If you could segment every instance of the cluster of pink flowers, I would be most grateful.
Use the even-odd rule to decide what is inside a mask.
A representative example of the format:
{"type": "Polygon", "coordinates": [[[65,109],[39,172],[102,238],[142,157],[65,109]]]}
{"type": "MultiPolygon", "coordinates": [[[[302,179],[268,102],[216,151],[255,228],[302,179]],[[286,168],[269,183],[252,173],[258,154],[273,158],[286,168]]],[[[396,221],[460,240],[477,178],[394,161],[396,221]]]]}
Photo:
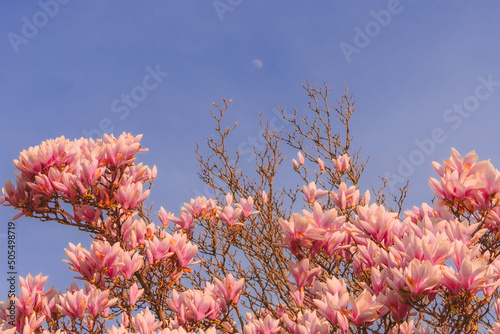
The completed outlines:
{"type": "Polygon", "coordinates": [[[3,190],[4,196],[1,201],[23,211],[14,218],[18,218],[23,214],[31,216],[34,212],[38,213],[49,212],[55,197],[72,206],[73,212],[61,212],[66,216],[78,222],[82,221],[96,223],[100,216],[100,209],[111,209],[118,204],[125,211],[134,209],[148,197],[149,190],[143,190],[143,184],[155,178],[156,174],[156,167],[150,168],[141,164],[136,165],[132,164],[136,159],[135,154],[147,151],[140,146],[141,135],[135,137],[124,133],[117,138],[105,134],[103,139],[94,140],[81,138],[73,141],[60,137],[54,140],[48,140],[39,145],[23,151],[14,163],[19,172],[16,176],[16,186],[10,179],[3,190]]]}
{"type": "Polygon", "coordinates": [[[28,275],[26,279],[20,278],[21,282],[20,286],[21,290],[19,297],[15,300],[16,311],[14,320],[10,315],[7,304],[0,302],[0,319],[10,325],[11,329],[4,329],[8,333],[32,333],[42,326],[43,322],[50,323],[56,317],[66,316],[74,321],[78,319],[82,321],[83,326],[90,328],[95,318],[101,316],[105,317],[109,316],[110,308],[117,302],[117,298],[109,299],[110,290],[101,290],[90,284],[86,284],[85,289],[78,289],[75,284],[67,293],[63,294],[55,292],[54,288],[48,291],[43,291],[47,280],[47,276],[44,277],[40,274],[35,277],[28,275]]]}
{"type": "Polygon", "coordinates": [[[349,169],[350,165],[350,157],[348,154],[344,154],[344,155],[338,157],[334,159],[332,159],[332,162],[334,167],[337,172],[342,173],[346,172],[349,169]]]}
{"type": "MultiPolygon", "coordinates": [[[[334,209],[323,212],[318,202],[314,202],[314,210],[312,214],[304,210],[304,215],[294,214],[289,221],[282,220],[283,234],[283,246],[291,251],[301,261],[297,264],[290,262],[290,270],[296,283],[291,290],[298,306],[304,306],[310,309],[309,318],[316,319],[319,315],[318,326],[326,332],[328,326],[320,327],[324,318],[343,333],[349,332],[349,323],[369,325],[388,313],[400,325],[391,332],[398,333],[428,333],[428,328],[424,326],[417,328],[411,319],[413,304],[421,302],[425,297],[427,301],[464,294],[494,296],[500,284],[500,253],[484,249],[479,242],[484,235],[492,231],[494,236],[499,234],[496,220],[499,207],[500,172],[487,161],[476,162],[478,157],[472,152],[463,158],[453,149],[451,158],[445,161],[445,167],[434,162],[434,167],[441,177],[440,181],[431,178],[430,183],[437,199],[432,208],[426,204],[405,212],[405,219],[401,221],[396,213],[389,212],[382,206],[369,203],[369,193],[361,204],[359,190],[355,187],[347,188],[343,182],[337,192],[330,193],[334,204],[342,212],[350,208],[355,210],[355,214],[342,216],[334,209]],[[341,278],[322,278],[323,271],[318,267],[310,267],[309,263],[322,256],[333,260],[335,255],[352,262],[355,278],[362,282],[362,277],[369,277],[368,284],[363,282],[357,292],[348,293],[345,281],[341,278]],[[469,219],[464,219],[464,214],[470,215],[469,219]]],[[[326,195],[321,191],[318,197],[315,185],[311,183],[304,191],[308,204],[326,195]]],[[[293,322],[288,318],[284,319],[285,328],[295,333],[299,317],[293,322]]],[[[497,300],[496,309],[500,308],[497,300]]]]}
{"type": "Polygon", "coordinates": [[[188,235],[191,236],[196,226],[194,223],[196,219],[204,218],[213,219],[220,219],[226,226],[230,227],[243,226],[245,220],[252,216],[256,215],[258,211],[253,210],[254,206],[254,201],[252,197],[245,198],[241,198],[239,203],[233,203],[233,196],[227,193],[226,198],[226,205],[223,207],[217,205],[213,199],[207,199],[203,196],[195,199],[191,199],[189,203],[185,203],[181,209],[178,217],[166,212],[163,207],[160,209],[159,216],[160,221],[166,226],[170,221],[176,224],[177,230],[181,230],[188,235]]]}
{"type": "MultiPolygon", "coordinates": [[[[179,325],[183,325],[188,321],[201,322],[205,320],[209,322],[219,318],[220,320],[220,312],[227,312],[227,306],[233,304],[237,304],[239,300],[239,296],[245,280],[235,281],[233,276],[230,274],[222,281],[215,279],[216,285],[209,284],[203,291],[199,290],[188,290],[179,294],[175,289],[173,295],[167,302],[170,307],[177,315],[177,320],[179,325]]],[[[231,326],[228,322],[225,326],[231,326]]]]}
{"type": "MultiPolygon", "coordinates": [[[[236,330],[230,315],[239,302],[246,282],[230,274],[220,279],[214,278],[202,289],[185,289],[179,281],[197,263],[198,247],[193,241],[193,234],[201,219],[233,232],[245,229],[245,222],[257,215],[253,196],[239,199],[228,193],[223,204],[201,196],[184,204],[177,217],[163,208],[158,211],[159,225],[147,220],[140,210],[157,170],[135,163],[137,153],[144,151],[140,145],[141,136],[123,134],[117,138],[105,135],[102,140],[82,139],[70,141],[62,137],[25,150],[14,163],[17,169],[16,184],[7,182],[0,201],[19,210],[25,215],[46,218],[54,217],[67,223],[90,228],[96,234],[90,249],[70,243],[66,252],[70,269],[78,273],[86,285],[81,290],[75,284],[65,293],[45,289],[47,277],[29,275],[21,281],[20,295],[11,303],[0,303],[0,331],[4,333],[71,333],[77,328],[90,333],[118,314],[116,325],[106,329],[108,334],[149,334],[186,333],[215,334],[216,328],[228,332],[236,330]],[[169,319],[161,319],[154,307],[145,307],[153,291],[143,277],[156,271],[167,271],[164,286],[171,290],[164,301],[169,319]],[[13,303],[16,311],[14,317],[9,308],[13,303]],[[71,207],[73,212],[65,212],[63,207],[71,207]],[[167,231],[170,223],[174,223],[173,230],[167,231]]],[[[283,234],[280,245],[291,258],[288,264],[288,289],[293,307],[281,305],[273,312],[266,310],[247,314],[247,322],[241,329],[245,334],[350,332],[355,326],[376,327],[382,321],[392,324],[389,333],[430,333],[429,327],[417,320],[415,314],[437,300],[452,303],[459,298],[479,296],[490,303],[499,318],[500,254],[496,240],[500,232],[500,172],[488,161],[478,161],[474,151],[462,157],[453,149],[450,159],[433,166],[441,179],[429,179],[436,199],[432,206],[425,204],[407,211],[402,216],[377,203],[371,203],[368,191],[361,197],[359,187],[341,182],[335,191],[320,190],[313,181],[302,188],[306,209],[279,221],[283,234]]],[[[332,160],[335,169],[340,176],[350,170],[350,157],[346,154],[332,160]]],[[[297,170],[304,165],[304,157],[300,151],[292,166],[297,170]]],[[[500,319],[487,328],[492,333],[500,333],[500,319]]],[[[256,194],[265,204],[268,200],[266,192],[256,194]]],[[[324,162],[318,158],[319,171],[325,171],[324,162]]]]}
{"type": "MultiPolygon", "coordinates": [[[[158,226],[139,217],[137,210],[149,195],[149,186],[144,190],[144,183],[151,183],[156,175],[156,168],[134,163],[137,153],[147,151],[140,146],[141,136],[123,134],[117,138],[106,135],[102,140],[82,139],[71,141],[63,137],[45,142],[22,152],[14,164],[19,171],[16,175],[16,186],[10,179],[3,190],[4,195],[0,202],[22,211],[15,218],[24,215],[42,217],[58,217],[70,225],[87,226],[98,232],[89,250],[79,245],[70,244],[66,252],[71,270],[79,273],[80,279],[85,281],[85,289],[78,289],[75,284],[67,293],[43,292],[47,277],[40,276],[21,279],[21,293],[15,300],[15,312],[10,312],[10,302],[0,304],[0,330],[9,333],[49,333],[57,323],[70,331],[77,325],[90,332],[96,328],[98,319],[105,322],[110,316],[110,310],[119,304],[118,297],[111,298],[107,285],[121,282],[127,289],[127,302],[121,300],[121,310],[125,304],[132,308],[141,300],[145,301],[143,288],[139,288],[136,273],[163,268],[171,271],[165,276],[174,283],[195,263],[198,247],[190,241],[196,219],[219,219],[228,226],[239,225],[254,214],[252,197],[242,199],[233,207],[232,198],[228,194],[225,208],[217,207],[214,200],[203,198],[194,199],[184,205],[179,219],[161,208],[158,215],[162,225],[158,226]],[[172,234],[166,231],[169,221],[177,225],[177,232],[172,234]],[[70,205],[72,212],[63,211],[70,205]]],[[[238,304],[244,280],[236,281],[230,274],[221,281],[214,279],[215,285],[209,285],[205,291],[193,290],[184,291],[178,317],[165,328],[147,308],[133,317],[122,312],[120,326],[107,329],[108,333],[129,333],[129,328],[135,328],[138,333],[187,333],[181,326],[188,320],[200,321],[205,318],[212,320],[222,318],[231,306],[238,304]],[[213,307],[207,314],[200,311],[208,304],[213,307]],[[211,301],[203,297],[199,299],[200,293],[211,297],[211,301]]],[[[169,304],[174,305],[178,294],[174,290],[169,304]]],[[[199,333],[214,333],[214,329],[207,325],[207,330],[199,333]]],[[[67,333],[62,329],[57,329],[58,334],[67,333]]]]}

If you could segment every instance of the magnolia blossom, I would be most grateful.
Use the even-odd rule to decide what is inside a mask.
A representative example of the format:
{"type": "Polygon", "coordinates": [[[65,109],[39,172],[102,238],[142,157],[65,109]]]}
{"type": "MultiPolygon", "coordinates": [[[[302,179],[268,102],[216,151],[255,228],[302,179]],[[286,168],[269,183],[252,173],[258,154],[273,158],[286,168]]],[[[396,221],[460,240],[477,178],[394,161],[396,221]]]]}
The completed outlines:
{"type": "Polygon", "coordinates": [[[320,173],[324,173],[325,171],[325,165],[323,160],[319,157],[318,156],[317,164],[318,162],[318,166],[320,170],[320,173]]]}
{"type": "Polygon", "coordinates": [[[237,281],[236,282],[232,274],[230,274],[225,277],[223,281],[215,279],[215,281],[217,288],[216,294],[220,297],[227,303],[232,303],[237,304],[239,301],[240,294],[245,281],[243,278],[237,281]]]}
{"type": "Polygon", "coordinates": [[[373,296],[370,292],[365,289],[356,299],[351,296],[350,300],[350,304],[352,308],[351,312],[348,317],[356,324],[359,324],[367,322],[373,322],[386,312],[380,312],[384,305],[376,301],[376,296],[373,296]]]}
{"type": "Polygon", "coordinates": [[[349,169],[350,165],[350,158],[348,154],[345,154],[341,156],[334,159],[332,159],[332,162],[334,167],[339,173],[343,173],[349,169]]]}
{"type": "Polygon", "coordinates": [[[207,200],[205,196],[201,197],[198,197],[194,199],[191,199],[189,204],[184,202],[184,206],[193,217],[196,218],[215,213],[217,209],[215,202],[212,198],[207,200]]]}
{"type": "Polygon", "coordinates": [[[270,314],[266,315],[263,319],[259,318],[252,317],[248,312],[247,318],[248,323],[243,327],[243,334],[271,334],[280,332],[281,328],[279,325],[279,319],[274,319],[270,314]]]}
{"type": "Polygon", "coordinates": [[[292,320],[286,314],[282,317],[288,330],[293,334],[319,333],[320,334],[328,334],[330,329],[330,325],[328,321],[319,317],[316,311],[307,310],[304,312],[299,312],[296,322],[292,320]]]}
{"type": "Polygon", "coordinates": [[[295,253],[298,251],[298,246],[308,248],[312,247],[312,241],[325,240],[324,230],[319,228],[311,218],[301,216],[300,214],[294,214],[289,221],[282,220],[281,218],[280,223],[283,229],[283,245],[295,253]]]}
{"type": "Polygon", "coordinates": [[[329,194],[336,206],[342,210],[350,209],[358,205],[359,199],[360,199],[359,190],[354,186],[347,188],[346,184],[342,182],[338,188],[338,193],[332,192],[329,194]]]}
{"type": "Polygon", "coordinates": [[[289,267],[292,275],[296,283],[299,288],[301,287],[308,286],[313,284],[316,278],[316,276],[320,274],[322,270],[319,266],[312,269],[310,269],[309,261],[306,257],[298,263],[294,263],[291,261],[289,261],[289,267]]]}
{"type": "Polygon", "coordinates": [[[300,151],[297,153],[298,159],[298,161],[301,166],[304,165],[304,157],[300,151]]]}
{"type": "Polygon", "coordinates": [[[328,192],[324,190],[318,189],[317,190],[316,185],[314,182],[310,182],[308,186],[303,186],[303,187],[302,191],[304,195],[306,200],[309,204],[313,204],[316,200],[323,198],[324,196],[328,194],[328,192]]]}

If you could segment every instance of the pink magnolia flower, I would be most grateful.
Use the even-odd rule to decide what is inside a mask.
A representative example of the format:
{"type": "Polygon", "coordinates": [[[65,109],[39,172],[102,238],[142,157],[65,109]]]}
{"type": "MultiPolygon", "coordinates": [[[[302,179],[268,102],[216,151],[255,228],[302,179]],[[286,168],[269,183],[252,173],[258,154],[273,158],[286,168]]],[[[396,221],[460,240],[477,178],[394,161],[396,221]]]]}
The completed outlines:
{"type": "Polygon", "coordinates": [[[27,278],[19,277],[20,282],[20,286],[21,286],[25,287],[28,291],[32,292],[39,293],[43,292],[48,276],[44,276],[43,277],[41,273],[34,277],[33,278],[31,274],[29,274],[25,277],[27,278]]]}
{"type": "Polygon", "coordinates": [[[343,333],[347,333],[349,324],[346,315],[348,314],[347,307],[350,297],[344,280],[333,277],[327,279],[325,282],[317,281],[313,287],[312,291],[316,297],[313,302],[318,308],[318,312],[325,318],[333,324],[339,327],[343,333]]]}
{"type": "MultiPolygon", "coordinates": [[[[4,196],[0,198],[0,204],[6,202],[10,203],[6,206],[11,206],[16,207],[25,201],[27,199],[25,190],[26,184],[17,180],[17,186],[16,188],[11,180],[7,180],[5,186],[2,190],[4,196]]],[[[23,215],[23,213],[16,215],[16,219],[23,215]]]]}
{"type": "Polygon", "coordinates": [[[358,325],[367,322],[373,322],[384,314],[384,312],[380,313],[378,312],[382,311],[383,305],[376,301],[376,297],[372,295],[369,291],[365,289],[355,300],[351,295],[350,304],[352,308],[351,312],[348,316],[354,323],[358,325]]]}
{"type": "Polygon", "coordinates": [[[72,320],[79,319],[83,319],[87,305],[87,301],[88,297],[82,290],[72,292],[68,292],[65,294],[59,296],[59,302],[56,306],[63,315],[69,316],[72,320]]]}
{"type": "Polygon", "coordinates": [[[398,244],[398,250],[404,253],[407,261],[409,262],[413,259],[417,259],[422,261],[429,260],[433,265],[438,264],[442,264],[451,257],[452,251],[452,245],[449,239],[445,233],[440,233],[436,235],[431,233],[427,233],[421,237],[416,236],[412,230],[408,235],[404,236],[402,242],[398,244]]]}
{"type": "Polygon", "coordinates": [[[22,284],[20,287],[21,289],[19,297],[16,302],[16,307],[22,316],[28,316],[32,314],[34,310],[41,301],[42,300],[41,293],[35,290],[31,290],[22,284]]]}
{"type": "Polygon", "coordinates": [[[206,287],[204,291],[191,289],[185,291],[180,294],[177,291],[173,290],[172,297],[167,300],[167,302],[171,309],[177,314],[180,324],[184,324],[188,320],[193,320],[199,322],[206,318],[213,320],[217,318],[221,309],[220,303],[214,293],[208,289],[206,287]]]}
{"type": "Polygon", "coordinates": [[[167,213],[165,209],[161,206],[159,211],[158,214],[159,219],[162,224],[162,226],[167,226],[169,222],[174,220],[175,218],[175,216],[170,212],[167,213]]]}
{"type": "Polygon", "coordinates": [[[191,263],[191,261],[196,255],[198,250],[198,246],[193,244],[189,242],[185,234],[175,233],[172,237],[170,243],[171,247],[171,251],[175,252],[177,261],[179,268],[185,268],[190,265],[194,265],[196,263],[191,263]]]}
{"type": "Polygon", "coordinates": [[[262,201],[263,203],[267,203],[268,201],[268,196],[266,192],[266,191],[263,190],[262,193],[262,201]]]}
{"type": "Polygon", "coordinates": [[[291,296],[292,296],[296,303],[299,307],[303,306],[305,298],[305,292],[303,287],[297,288],[297,286],[289,283],[289,292],[291,296]]]}
{"type": "Polygon", "coordinates": [[[216,277],[215,282],[217,289],[216,294],[219,296],[228,304],[232,303],[237,304],[239,301],[240,294],[245,281],[243,277],[241,280],[237,281],[236,282],[232,274],[230,274],[225,277],[223,281],[219,281],[216,277]]]}
{"type": "Polygon", "coordinates": [[[454,257],[454,261],[457,266],[458,272],[457,272],[450,267],[446,267],[442,270],[444,275],[442,284],[448,288],[453,293],[458,293],[461,289],[475,294],[489,279],[496,278],[497,274],[493,273],[488,274],[488,265],[483,257],[477,258],[474,250],[471,251],[463,244],[459,252],[455,251],[454,257]]]}
{"type": "Polygon", "coordinates": [[[86,260],[91,257],[89,251],[81,246],[81,244],[75,245],[69,242],[69,250],[65,249],[66,254],[69,260],[70,261],[64,260],[62,261],[70,264],[70,270],[80,273],[82,276],[81,278],[87,279],[88,281],[95,280],[96,276],[97,269],[93,263],[86,260]]]}
{"type": "Polygon", "coordinates": [[[404,302],[402,295],[397,291],[387,288],[381,296],[380,300],[382,304],[390,310],[391,315],[395,321],[401,321],[405,319],[409,315],[413,308],[409,304],[404,302]]]}
{"type": "Polygon", "coordinates": [[[115,196],[116,201],[126,210],[136,208],[140,204],[146,200],[149,195],[150,191],[148,190],[143,192],[143,188],[141,183],[133,183],[132,178],[128,178],[123,184],[119,186],[118,190],[115,196]]]}
{"type": "MultiPolygon", "coordinates": [[[[196,226],[194,223],[194,218],[192,214],[184,207],[183,207],[180,212],[179,214],[179,218],[178,218],[174,216],[169,213],[165,221],[170,221],[174,222],[177,226],[176,231],[181,230],[189,236],[191,236],[196,226]]],[[[165,222],[164,226],[168,225],[165,222]]]]}
{"type": "Polygon", "coordinates": [[[414,258],[408,265],[406,273],[406,277],[401,277],[398,272],[393,270],[393,274],[401,279],[404,279],[411,294],[417,296],[421,294],[431,294],[441,281],[442,271],[439,265],[433,265],[429,260],[421,261],[414,258]]]}
{"type": "Polygon", "coordinates": [[[442,176],[447,172],[445,171],[456,170],[460,174],[465,173],[463,172],[468,172],[475,163],[477,161],[478,157],[474,150],[472,151],[462,158],[456,149],[452,148],[451,151],[451,155],[450,159],[444,161],[444,166],[441,166],[438,162],[433,162],[432,164],[437,173],[442,176]]]}
{"type": "Polygon", "coordinates": [[[131,306],[134,306],[135,304],[139,299],[142,295],[144,291],[144,289],[139,289],[136,282],[129,288],[129,302],[131,306]]]}
{"type": "Polygon", "coordinates": [[[106,333],[109,334],[132,334],[125,328],[123,324],[121,324],[118,328],[113,325],[111,329],[106,329],[106,333]]]}
{"type": "Polygon", "coordinates": [[[301,166],[304,165],[304,157],[300,151],[297,154],[298,158],[298,161],[301,166]]]}
{"type": "Polygon", "coordinates": [[[461,242],[467,246],[471,246],[477,242],[482,236],[488,232],[488,229],[484,228],[478,230],[480,223],[470,223],[466,221],[460,221],[456,220],[447,220],[447,223],[445,232],[451,242],[456,240],[461,242]]]}
{"type": "Polygon", "coordinates": [[[103,134],[104,154],[106,162],[111,165],[118,168],[132,163],[137,159],[133,156],[137,153],[147,151],[147,149],[141,149],[139,142],[143,135],[139,135],[135,137],[130,134],[122,133],[117,139],[112,135],[103,134]]]}
{"type": "Polygon", "coordinates": [[[123,265],[122,258],[124,251],[120,246],[120,242],[116,242],[112,247],[107,241],[97,240],[99,241],[94,241],[89,252],[90,256],[87,260],[90,260],[95,266],[98,270],[102,270],[112,279],[116,278],[119,274],[120,269],[123,265]]]}
{"type": "Polygon", "coordinates": [[[247,313],[247,318],[248,322],[243,328],[243,334],[269,334],[278,333],[281,329],[279,323],[279,319],[275,319],[268,313],[264,319],[250,318],[250,320],[247,313]]]}
{"type": "Polygon", "coordinates": [[[494,168],[492,164],[488,161],[483,161],[477,162],[477,156],[475,152],[471,152],[462,158],[456,150],[452,149],[450,160],[444,160],[444,167],[433,161],[433,165],[436,171],[441,176],[439,181],[433,178],[430,179],[430,185],[442,205],[450,206],[459,211],[468,210],[486,210],[490,208],[491,204],[491,199],[500,191],[500,172],[494,168]]]}
{"type": "Polygon", "coordinates": [[[305,196],[306,201],[310,204],[312,204],[317,200],[322,198],[329,193],[328,192],[328,191],[317,189],[316,186],[315,182],[310,182],[308,186],[303,186],[303,187],[302,191],[305,196]]]}
{"type": "Polygon", "coordinates": [[[138,270],[142,268],[144,263],[143,256],[141,255],[137,252],[131,252],[124,252],[121,259],[123,264],[124,265],[120,268],[120,272],[126,279],[130,279],[138,270]]]}
{"type": "Polygon", "coordinates": [[[114,305],[118,300],[118,298],[114,298],[110,300],[109,297],[110,290],[106,290],[102,291],[96,288],[92,288],[88,295],[87,302],[87,309],[90,314],[95,317],[100,314],[106,309],[114,305]]]}
{"type": "Polygon", "coordinates": [[[146,255],[148,262],[149,266],[154,266],[168,258],[174,255],[176,253],[170,248],[172,247],[171,243],[172,237],[170,234],[166,234],[164,238],[160,239],[155,235],[151,240],[146,240],[146,255]]]}
{"type": "Polygon", "coordinates": [[[410,217],[411,221],[415,223],[420,220],[422,220],[424,216],[433,217],[434,217],[438,216],[438,212],[437,212],[431,207],[427,204],[423,202],[421,208],[414,206],[413,206],[412,210],[406,210],[404,213],[405,218],[410,217]]]}
{"type": "Polygon", "coordinates": [[[389,334],[431,334],[431,332],[426,326],[422,326],[422,324],[419,328],[415,328],[413,320],[410,319],[402,323],[395,325],[389,332],[389,334]]]}
{"type": "MultiPolygon", "coordinates": [[[[397,219],[397,213],[387,212],[384,207],[376,204],[373,204],[369,206],[359,206],[357,209],[357,215],[352,223],[360,230],[363,237],[371,238],[373,240],[379,243],[385,242],[383,243],[388,246],[393,244],[394,234],[398,229],[400,223],[397,219]]],[[[360,242],[364,244],[361,238],[360,242]]]]}
{"type": "Polygon", "coordinates": [[[241,215],[242,217],[242,210],[243,209],[239,208],[234,209],[231,205],[227,205],[223,210],[218,212],[218,216],[226,225],[227,226],[231,227],[236,226],[243,226],[244,224],[239,221],[240,217],[241,215]]]}
{"type": "Polygon", "coordinates": [[[354,186],[347,188],[346,184],[342,182],[338,188],[338,193],[333,192],[329,193],[331,198],[337,207],[343,211],[354,207],[358,205],[360,197],[358,189],[354,186]]]}
{"type": "Polygon", "coordinates": [[[298,252],[298,246],[309,248],[312,246],[312,241],[325,240],[324,230],[317,227],[317,226],[312,218],[304,217],[299,214],[293,214],[290,220],[288,222],[280,218],[280,223],[283,229],[283,245],[294,253],[298,252]]]}
{"type": "Polygon", "coordinates": [[[124,252],[121,248],[119,242],[115,243],[112,247],[107,241],[98,240],[93,243],[89,252],[79,244],[76,246],[71,243],[69,244],[70,248],[69,250],[65,250],[69,260],[65,262],[71,265],[70,270],[78,272],[82,275],[82,278],[92,282],[98,281],[100,275],[105,274],[113,279],[119,275],[120,269],[123,265],[122,258],[124,252]]]}
{"type": "Polygon", "coordinates": [[[153,180],[156,176],[157,170],[155,165],[152,169],[148,168],[150,167],[142,164],[144,163],[138,163],[140,164],[128,166],[126,170],[125,171],[125,175],[130,176],[132,177],[134,182],[139,183],[144,183],[148,181],[153,180]]]}
{"type": "Polygon", "coordinates": [[[28,316],[24,317],[23,321],[21,321],[22,333],[33,333],[41,326],[45,319],[45,315],[38,317],[36,313],[32,313],[28,318],[28,316]]]}
{"type": "Polygon", "coordinates": [[[214,298],[212,294],[207,291],[191,290],[192,293],[184,293],[181,297],[184,303],[190,311],[192,319],[196,321],[201,321],[205,318],[216,319],[220,306],[214,298]]]}
{"type": "Polygon", "coordinates": [[[353,258],[353,263],[356,275],[365,270],[375,267],[375,268],[380,267],[399,268],[403,260],[404,252],[403,254],[394,247],[390,247],[386,250],[385,248],[381,247],[371,239],[367,239],[366,245],[360,244],[357,245],[357,252],[353,258]]]}
{"type": "Polygon", "coordinates": [[[40,175],[36,175],[34,178],[34,182],[27,182],[28,187],[34,192],[32,193],[38,194],[42,196],[51,196],[54,191],[54,189],[50,180],[47,175],[41,174],[40,175]]]}
{"type": "Polygon", "coordinates": [[[133,217],[128,217],[122,224],[121,229],[121,233],[123,237],[123,240],[127,245],[126,249],[130,250],[138,247],[144,244],[147,237],[149,237],[153,234],[151,230],[151,235],[148,235],[148,228],[145,223],[143,219],[133,219],[133,217]]]}
{"type": "Polygon", "coordinates": [[[305,333],[325,334],[329,333],[330,327],[329,323],[323,318],[318,317],[317,312],[306,309],[304,313],[300,311],[297,315],[297,320],[295,321],[291,320],[286,313],[283,317],[283,320],[288,330],[293,334],[307,334],[305,333]]]}
{"type": "Polygon", "coordinates": [[[74,205],[73,210],[74,214],[73,214],[75,222],[80,222],[82,221],[91,223],[95,223],[99,220],[102,213],[102,210],[98,208],[94,210],[95,209],[91,206],[87,205],[74,205]]]}
{"type": "Polygon", "coordinates": [[[172,290],[172,297],[167,299],[167,303],[171,310],[177,314],[177,319],[180,325],[184,324],[187,320],[187,310],[186,306],[183,302],[183,299],[181,299],[181,295],[175,290],[172,290]]]}
{"type": "Polygon", "coordinates": [[[299,288],[312,285],[323,270],[319,267],[316,267],[310,270],[310,266],[308,258],[303,258],[300,262],[296,263],[289,261],[289,265],[290,271],[296,283],[299,288]]]}
{"type": "Polygon", "coordinates": [[[184,206],[188,211],[195,219],[207,215],[213,215],[217,212],[217,207],[213,199],[209,199],[207,200],[205,196],[201,197],[197,197],[196,199],[191,199],[189,204],[184,202],[184,206]]]}
{"type": "Polygon", "coordinates": [[[104,168],[99,168],[99,162],[96,158],[91,160],[85,160],[79,165],[78,171],[76,172],[80,174],[80,178],[85,186],[91,186],[95,184],[101,177],[103,172],[104,172],[104,168]]]}
{"type": "Polygon", "coordinates": [[[249,218],[250,217],[259,213],[259,211],[253,211],[254,204],[254,200],[251,196],[247,198],[248,199],[242,198],[240,199],[240,203],[236,203],[236,207],[241,210],[241,214],[243,219],[249,218]]]}
{"type": "Polygon", "coordinates": [[[310,212],[304,209],[305,210],[301,210],[306,218],[314,220],[315,224],[320,228],[324,229],[327,231],[335,231],[339,229],[344,225],[346,221],[346,217],[342,216],[338,216],[338,211],[334,208],[327,211],[323,211],[322,207],[318,202],[314,202],[313,206],[313,210],[314,211],[310,212]]]}
{"type": "Polygon", "coordinates": [[[152,334],[160,327],[160,323],[156,320],[154,315],[150,312],[149,307],[145,307],[147,308],[142,312],[137,314],[132,318],[132,322],[137,331],[141,334],[152,334]]]}
{"type": "Polygon", "coordinates": [[[314,303],[317,307],[319,312],[322,316],[333,324],[339,327],[342,333],[347,333],[348,327],[349,326],[347,317],[346,316],[348,313],[346,309],[349,298],[349,293],[341,294],[336,293],[332,295],[328,292],[324,293],[326,294],[321,295],[321,299],[314,299],[314,303]]]}

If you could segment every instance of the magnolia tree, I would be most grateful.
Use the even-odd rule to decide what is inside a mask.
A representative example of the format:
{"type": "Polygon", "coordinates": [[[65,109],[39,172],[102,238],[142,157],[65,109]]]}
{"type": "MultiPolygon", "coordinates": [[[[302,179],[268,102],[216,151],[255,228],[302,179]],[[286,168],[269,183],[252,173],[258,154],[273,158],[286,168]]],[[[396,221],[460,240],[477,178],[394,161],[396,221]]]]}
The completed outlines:
{"type": "Polygon", "coordinates": [[[367,162],[351,147],[350,120],[356,109],[348,92],[335,104],[329,103],[327,87],[316,88],[307,84],[305,88],[310,100],[308,113],[304,115],[281,113],[288,126],[280,130],[262,122],[262,145],[254,148],[255,168],[247,173],[242,170],[238,151],[230,160],[228,137],[235,126],[227,128],[221,124],[229,102],[217,107],[214,113],[216,135],[208,140],[209,155],[197,150],[201,178],[213,192],[212,199],[196,197],[184,205],[177,215],[160,208],[156,213],[145,205],[157,170],[136,162],[136,155],[147,150],[140,146],[141,136],[123,134],[118,137],[108,135],[96,140],[83,138],[72,141],[61,137],[24,150],[14,164],[17,169],[15,181],[7,181],[1,202],[20,211],[15,217],[25,216],[72,226],[90,234],[93,241],[90,249],[70,243],[66,251],[68,268],[77,273],[80,285],[72,283],[65,293],[46,288],[47,277],[41,274],[20,278],[20,295],[0,304],[0,333],[105,333],[109,334],[226,333],[268,334],[273,333],[470,333],[482,332],[500,333],[499,281],[500,277],[500,172],[488,161],[479,161],[474,151],[462,157],[455,149],[443,164],[433,163],[438,176],[429,180],[434,196],[432,205],[424,204],[407,211],[401,209],[408,187],[393,196],[393,207],[386,201],[384,186],[378,191],[362,191],[358,182],[367,162]],[[284,160],[282,147],[298,151],[296,159],[283,167],[297,174],[300,185],[280,184],[277,174],[284,160]]]}

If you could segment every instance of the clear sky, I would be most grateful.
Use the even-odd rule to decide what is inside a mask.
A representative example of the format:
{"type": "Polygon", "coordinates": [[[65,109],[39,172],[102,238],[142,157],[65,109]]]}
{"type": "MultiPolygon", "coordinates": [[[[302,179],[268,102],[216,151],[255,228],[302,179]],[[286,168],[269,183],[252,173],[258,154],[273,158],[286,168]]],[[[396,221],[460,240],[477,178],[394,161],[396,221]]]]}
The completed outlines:
{"type": "MultiPolygon", "coordinates": [[[[410,194],[405,206],[410,207],[432,199],[427,178],[434,175],[430,162],[449,158],[451,146],[463,154],[475,149],[481,159],[491,159],[494,165],[500,166],[498,147],[500,116],[500,44],[498,40],[500,3],[492,1],[477,2],[385,1],[344,2],[320,0],[307,2],[293,0],[280,2],[240,0],[193,1],[111,0],[106,1],[40,0],[40,1],[0,1],[0,134],[3,144],[0,154],[0,184],[13,177],[13,160],[23,150],[44,140],[61,136],[72,139],[87,136],[100,137],[102,132],[144,134],[143,145],[151,150],[138,158],[150,165],[157,164],[158,176],[150,198],[158,209],[161,205],[176,213],[180,204],[201,193],[202,185],[197,176],[198,165],[194,153],[197,143],[203,145],[213,129],[209,114],[212,102],[220,102],[222,98],[233,98],[229,119],[240,123],[240,128],[234,140],[236,145],[258,135],[258,114],[262,112],[265,119],[272,119],[275,106],[304,110],[307,100],[300,83],[306,81],[331,86],[334,96],[341,95],[344,81],[354,94],[359,109],[353,120],[355,143],[370,160],[363,181],[364,187],[379,186],[378,175],[393,173],[399,181],[410,179],[410,194]]],[[[22,276],[43,272],[58,290],[65,289],[74,276],[61,261],[69,242],[89,244],[88,237],[71,228],[24,218],[16,220],[17,272],[22,276]]],[[[8,288],[6,281],[6,243],[7,223],[16,212],[10,208],[0,208],[0,299],[5,299],[8,288]]]]}

